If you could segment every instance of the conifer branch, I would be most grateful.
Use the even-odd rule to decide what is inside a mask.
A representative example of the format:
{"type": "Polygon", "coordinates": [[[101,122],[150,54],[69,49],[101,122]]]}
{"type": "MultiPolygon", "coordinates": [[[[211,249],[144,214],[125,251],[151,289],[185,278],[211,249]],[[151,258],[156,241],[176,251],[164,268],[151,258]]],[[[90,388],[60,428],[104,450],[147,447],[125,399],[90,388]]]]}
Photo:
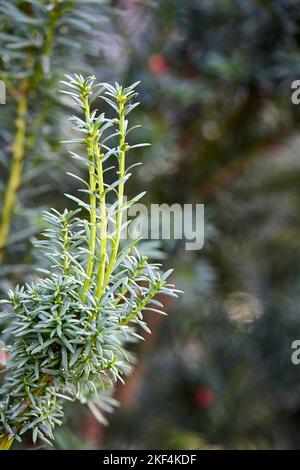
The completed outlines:
{"type": "MultiPolygon", "coordinates": [[[[112,408],[116,403],[111,397],[116,381],[121,380],[132,364],[132,358],[126,347],[128,342],[141,338],[135,328],[150,332],[143,318],[143,311],[148,309],[160,314],[165,312],[151,306],[163,305],[153,300],[157,293],[177,297],[178,290],[166,281],[173,270],[162,273],[159,265],[150,263],[146,256],[141,257],[134,243],[121,248],[122,214],[125,210],[124,199],[124,183],[130,176],[126,170],[125,152],[144,144],[130,145],[125,142],[128,125],[127,116],[138,104],[128,104],[136,95],[135,88],[137,84],[124,88],[119,85],[95,84],[95,77],[84,78],[76,74],[63,83],[67,90],[63,91],[72,97],[83,113],[84,120],[77,116],[71,117],[77,133],[84,137],[75,140],[82,145],[84,156],[71,151],[73,158],[84,163],[88,171],[86,180],[73,176],[84,184],[83,197],[67,196],[78,205],[78,209],[61,213],[53,209],[45,214],[44,218],[50,226],[44,233],[46,239],[36,242],[49,262],[49,268],[43,270],[44,276],[36,281],[9,292],[9,299],[1,302],[7,307],[3,316],[8,318],[9,324],[6,333],[10,340],[8,365],[3,386],[0,390],[0,449],[8,449],[15,439],[20,440],[26,432],[31,432],[33,443],[40,439],[49,444],[54,438],[53,430],[64,421],[63,403],[65,399],[86,403],[97,419],[104,420],[101,411],[102,404],[106,402],[112,408]],[[109,118],[90,109],[94,95],[99,93],[99,87],[105,92],[102,96],[118,114],[118,118],[109,118]],[[105,182],[105,162],[115,157],[119,163],[114,182],[105,182]],[[107,231],[108,213],[115,225],[111,244],[107,231]],[[106,203],[106,193],[116,194],[116,200],[109,209],[106,203]],[[119,145],[110,147],[106,145],[117,134],[119,145]],[[87,221],[81,213],[83,209],[88,215],[87,221]]],[[[141,197],[142,193],[127,203],[132,204],[141,197]]]]}

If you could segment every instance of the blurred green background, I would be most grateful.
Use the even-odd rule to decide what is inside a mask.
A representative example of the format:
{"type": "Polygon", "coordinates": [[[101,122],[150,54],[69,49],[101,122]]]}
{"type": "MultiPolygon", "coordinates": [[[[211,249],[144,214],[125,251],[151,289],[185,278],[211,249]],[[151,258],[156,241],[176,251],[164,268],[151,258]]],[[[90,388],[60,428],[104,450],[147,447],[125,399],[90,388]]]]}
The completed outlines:
{"type": "MultiPolygon", "coordinates": [[[[167,266],[175,266],[174,282],[185,292],[180,301],[168,304],[169,315],[160,319],[149,317],[152,333],[136,351],[139,363],[125,384],[117,386],[116,395],[121,407],[109,418],[109,427],[102,427],[82,408],[69,407],[67,425],[57,433],[55,448],[232,449],[265,449],[300,448],[300,368],[291,363],[291,343],[300,337],[300,112],[300,108],[291,103],[292,82],[300,78],[300,6],[297,0],[116,0],[110,3],[114,10],[107,13],[106,19],[85,34],[96,49],[85,68],[93,71],[99,80],[118,81],[127,85],[141,79],[139,89],[141,105],[133,118],[144,126],[139,136],[153,145],[140,152],[144,163],[137,173],[129,191],[148,189],[147,203],[205,203],[205,244],[201,251],[186,251],[183,242],[163,241],[167,266]]],[[[39,220],[36,202],[59,208],[66,204],[63,193],[71,183],[61,172],[70,164],[62,150],[48,143],[42,150],[35,144],[36,154],[50,151],[64,156],[46,161],[54,176],[43,174],[49,186],[43,194],[38,192],[25,207],[39,220]]],[[[3,291],[12,282],[20,281],[31,274],[32,255],[28,251],[28,234],[12,246],[0,273],[3,291]]],[[[78,70],[82,51],[68,63],[69,69],[78,70]]],[[[67,133],[67,120],[59,120],[61,111],[55,108],[50,115],[65,124],[61,134],[67,133]]],[[[31,167],[38,169],[40,162],[37,156],[31,167]]],[[[6,119],[1,107],[1,124],[6,119]]],[[[41,128],[47,133],[48,120],[41,128]]]]}

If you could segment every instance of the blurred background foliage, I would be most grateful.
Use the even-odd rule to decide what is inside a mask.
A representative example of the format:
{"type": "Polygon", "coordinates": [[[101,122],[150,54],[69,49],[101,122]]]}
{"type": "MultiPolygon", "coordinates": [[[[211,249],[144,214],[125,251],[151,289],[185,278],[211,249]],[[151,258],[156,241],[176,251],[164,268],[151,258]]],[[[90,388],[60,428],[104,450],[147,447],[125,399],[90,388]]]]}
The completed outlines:
{"type": "MultiPolygon", "coordinates": [[[[143,104],[136,113],[136,122],[142,122],[141,138],[153,144],[142,153],[144,162],[130,191],[148,189],[147,203],[205,203],[205,245],[201,251],[186,251],[182,241],[163,242],[167,255],[166,264],[176,265],[176,284],[186,292],[180,303],[168,303],[169,317],[161,319],[150,318],[152,334],[138,350],[139,364],[125,385],[120,385],[115,394],[121,406],[111,418],[109,428],[102,428],[80,407],[76,413],[70,409],[67,427],[57,433],[56,448],[159,448],[163,449],[226,448],[257,449],[300,448],[300,371],[291,362],[291,342],[300,337],[300,218],[299,108],[291,103],[291,82],[300,78],[300,6],[297,0],[116,0],[107,3],[115,10],[106,14],[107,21],[91,26],[86,35],[93,48],[79,49],[73,57],[62,51],[62,63],[54,75],[61,76],[66,62],[73,71],[92,68],[99,80],[116,80],[128,84],[141,79],[140,98],[143,104]]],[[[44,155],[51,172],[56,171],[56,159],[60,160],[59,178],[49,191],[43,191],[29,183],[28,188],[38,190],[33,205],[25,205],[27,211],[34,206],[38,221],[40,212],[36,203],[60,207],[65,204],[62,194],[70,183],[61,170],[69,164],[56,133],[50,132],[56,143],[51,152],[36,142],[34,154],[44,155]]],[[[5,286],[11,278],[21,280],[32,272],[23,266],[28,256],[28,242],[17,250],[13,248],[9,258],[10,275],[6,263],[2,267],[5,286]],[[24,268],[21,273],[16,268],[20,263],[24,268]]],[[[56,107],[40,128],[42,133],[60,113],[56,107]]],[[[70,132],[65,121],[59,121],[60,134],[70,132]]],[[[101,2],[93,2],[92,8],[102,15],[101,2]]],[[[8,107],[0,107],[2,127],[8,107]]],[[[46,171],[41,182],[48,185],[51,173],[46,171]]],[[[47,108],[44,95],[37,93],[37,100],[47,108]]],[[[38,168],[36,161],[32,158],[32,168],[38,168]]],[[[91,7],[80,1],[87,12],[91,7]]],[[[4,182],[7,174],[1,171],[1,178],[4,182]]],[[[71,34],[71,42],[80,41],[71,34]]]]}

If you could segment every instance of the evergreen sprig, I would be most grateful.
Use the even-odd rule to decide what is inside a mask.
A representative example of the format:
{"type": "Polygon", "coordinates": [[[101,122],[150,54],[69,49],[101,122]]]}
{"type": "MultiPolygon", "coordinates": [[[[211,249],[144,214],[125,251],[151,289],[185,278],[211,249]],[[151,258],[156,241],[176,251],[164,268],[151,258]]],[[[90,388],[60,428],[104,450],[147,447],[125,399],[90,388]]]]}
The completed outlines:
{"type": "Polygon", "coordinates": [[[126,349],[126,344],[142,338],[137,330],[150,331],[142,316],[146,309],[163,315],[163,305],[155,298],[157,294],[177,297],[178,291],[167,280],[172,270],[162,273],[158,264],[150,263],[146,257],[140,255],[134,242],[121,247],[120,241],[122,228],[128,223],[123,221],[124,211],[145,193],[138,195],[128,202],[124,197],[125,184],[130,175],[126,166],[126,155],[128,151],[145,144],[128,145],[127,134],[134,129],[129,127],[128,114],[139,104],[131,102],[137,95],[135,91],[137,83],[125,88],[117,84],[95,84],[95,77],[67,76],[65,93],[71,96],[83,113],[83,118],[76,116],[70,117],[80,137],[75,141],[80,143],[83,151],[79,153],[71,152],[72,157],[86,165],[88,172],[87,181],[81,179],[83,197],[68,195],[79,207],[75,210],[65,210],[62,214],[53,209],[45,214],[45,219],[50,226],[45,232],[45,239],[37,242],[49,262],[49,269],[44,271],[43,278],[9,292],[9,307],[5,314],[10,323],[5,333],[10,337],[8,368],[1,392],[0,419],[0,447],[9,448],[14,439],[20,440],[23,434],[31,430],[33,442],[39,438],[47,442],[52,441],[54,427],[63,423],[63,399],[69,399],[87,403],[96,418],[102,420],[101,407],[115,405],[108,393],[117,380],[121,380],[132,363],[132,356],[126,349]],[[91,104],[99,94],[113,109],[115,116],[109,119],[105,114],[91,109],[91,104]],[[113,159],[117,164],[114,179],[106,177],[108,169],[105,164],[113,159]],[[107,146],[115,137],[117,141],[116,146],[107,146]],[[107,196],[113,199],[111,205],[107,204],[107,196]],[[81,216],[82,212],[88,213],[88,220],[81,216]],[[113,230],[107,230],[110,222],[113,230]]]}

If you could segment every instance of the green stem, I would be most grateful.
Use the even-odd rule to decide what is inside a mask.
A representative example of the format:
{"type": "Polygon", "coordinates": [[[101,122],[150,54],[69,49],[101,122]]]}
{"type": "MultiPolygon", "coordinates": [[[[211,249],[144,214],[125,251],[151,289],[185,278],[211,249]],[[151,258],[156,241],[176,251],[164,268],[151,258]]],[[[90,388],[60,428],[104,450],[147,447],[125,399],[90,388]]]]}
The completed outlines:
{"type": "Polygon", "coordinates": [[[99,300],[103,294],[104,286],[106,259],[107,231],[107,224],[106,201],[106,197],[104,185],[103,166],[101,151],[98,144],[98,151],[96,156],[97,162],[98,189],[99,193],[100,205],[100,215],[101,219],[100,224],[100,234],[101,236],[99,261],[97,281],[96,296],[99,300]]]}
{"type": "MultiPolygon", "coordinates": [[[[118,207],[116,216],[115,231],[115,236],[112,242],[112,248],[110,260],[107,269],[104,282],[104,286],[107,284],[113,271],[117,258],[118,251],[120,242],[122,219],[123,215],[122,211],[124,202],[124,180],[118,184],[118,207]]],[[[123,179],[125,176],[125,165],[126,145],[125,140],[126,136],[125,129],[125,108],[124,103],[122,100],[119,104],[119,133],[120,137],[119,146],[119,168],[118,175],[119,179],[123,179]]]]}
{"type": "MultiPolygon", "coordinates": [[[[82,300],[85,301],[87,293],[92,281],[92,276],[94,263],[97,232],[97,216],[96,212],[97,206],[96,192],[97,186],[97,180],[95,172],[95,157],[98,150],[98,141],[95,142],[95,137],[93,133],[90,133],[87,139],[87,150],[89,161],[89,188],[90,192],[89,201],[90,208],[89,210],[90,214],[89,227],[90,234],[89,235],[89,245],[88,243],[89,252],[86,270],[86,279],[85,277],[82,293],[82,300]]],[[[86,122],[89,122],[90,118],[90,104],[87,92],[83,98],[86,122]]]]}
{"type": "Polygon", "coordinates": [[[55,32],[59,21],[61,17],[62,9],[61,0],[54,0],[49,15],[46,28],[46,32],[42,48],[41,53],[36,62],[35,68],[35,72],[31,84],[31,89],[36,89],[44,78],[49,72],[51,56],[53,52],[53,45],[55,37],[55,32]],[[48,65],[45,64],[45,61],[48,61],[48,65]]]}
{"type": "Polygon", "coordinates": [[[67,275],[69,273],[70,265],[70,260],[68,256],[68,251],[70,244],[70,242],[68,234],[68,228],[66,225],[63,230],[63,234],[64,252],[63,258],[64,268],[64,273],[67,275]]]}
{"type": "MultiPolygon", "coordinates": [[[[3,207],[1,215],[0,230],[0,262],[3,262],[4,253],[4,249],[7,243],[13,212],[17,196],[17,192],[20,187],[24,163],[26,136],[26,117],[28,102],[27,94],[25,90],[23,95],[20,99],[18,103],[16,125],[16,131],[15,138],[12,149],[12,159],[10,169],[10,173],[4,196],[3,207]]],[[[24,89],[26,86],[24,83],[24,89]]]]}
{"type": "Polygon", "coordinates": [[[6,437],[0,438],[0,451],[3,450],[10,450],[11,447],[14,441],[14,438],[9,438],[5,436],[6,437]]]}

